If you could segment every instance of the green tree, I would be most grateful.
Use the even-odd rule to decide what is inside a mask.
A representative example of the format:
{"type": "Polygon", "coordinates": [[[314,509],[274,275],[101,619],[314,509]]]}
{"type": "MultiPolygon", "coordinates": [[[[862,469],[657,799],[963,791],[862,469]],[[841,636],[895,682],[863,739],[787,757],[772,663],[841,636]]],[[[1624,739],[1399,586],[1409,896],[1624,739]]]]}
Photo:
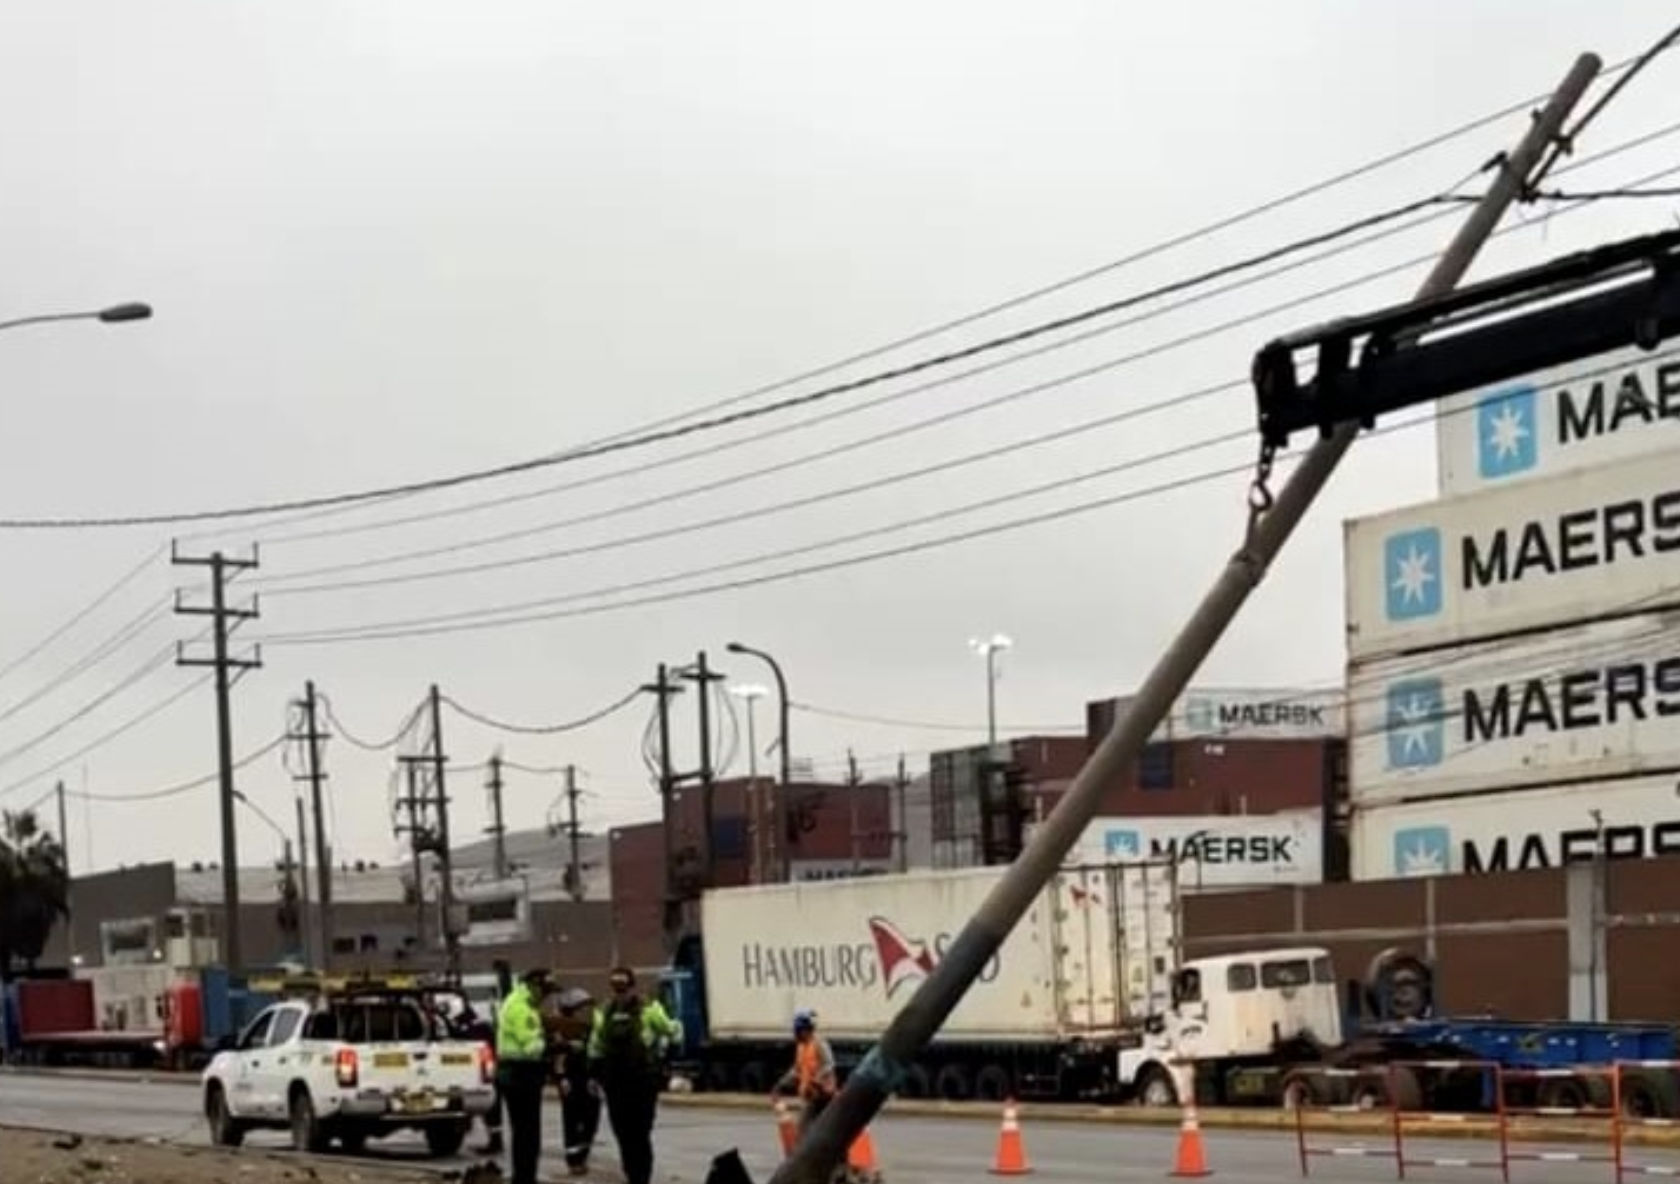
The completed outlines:
{"type": "Polygon", "coordinates": [[[55,924],[69,915],[69,880],[62,842],[41,827],[33,811],[0,813],[0,975],[8,972],[15,966],[33,967],[43,953],[55,924]]]}

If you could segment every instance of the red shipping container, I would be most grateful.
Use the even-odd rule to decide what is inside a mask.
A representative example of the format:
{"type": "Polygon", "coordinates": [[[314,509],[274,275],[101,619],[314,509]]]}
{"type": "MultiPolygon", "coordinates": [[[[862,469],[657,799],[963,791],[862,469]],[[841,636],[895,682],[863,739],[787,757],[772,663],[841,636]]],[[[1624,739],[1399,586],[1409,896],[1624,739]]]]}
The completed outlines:
{"type": "Polygon", "coordinates": [[[63,979],[59,980],[25,980],[16,985],[16,996],[18,1004],[19,1034],[25,1038],[68,1032],[92,1031],[96,1028],[93,984],[84,980],[63,979]]]}

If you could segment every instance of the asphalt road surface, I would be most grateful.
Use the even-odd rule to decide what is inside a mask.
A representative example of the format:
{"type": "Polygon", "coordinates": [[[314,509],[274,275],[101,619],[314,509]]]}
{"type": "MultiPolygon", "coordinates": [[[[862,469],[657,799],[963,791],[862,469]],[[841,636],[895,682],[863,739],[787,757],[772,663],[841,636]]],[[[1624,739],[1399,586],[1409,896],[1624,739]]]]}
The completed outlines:
{"type": "MultiPolygon", "coordinates": [[[[194,1084],[182,1082],[0,1074],[0,1123],[204,1144],[207,1140],[194,1084]]],[[[1060,1184],[1120,1184],[1164,1179],[1173,1165],[1175,1131],[1131,1128],[1106,1123],[1034,1122],[1029,1109],[1023,1116],[1024,1143],[1035,1178],[1060,1184]]],[[[992,1165],[997,1136],[995,1126],[979,1121],[884,1116],[872,1130],[886,1184],[949,1184],[983,1177],[992,1165]]],[[[658,1180],[699,1184],[715,1154],[738,1147],[758,1183],[767,1181],[779,1157],[775,1127],[769,1115],[665,1105],[661,1110],[657,1136],[658,1180]]],[[[1203,1134],[1210,1170],[1249,1184],[1291,1184],[1302,1179],[1294,1137],[1270,1133],[1209,1131],[1203,1134]]],[[[1512,1184],[1616,1184],[1611,1163],[1523,1161],[1511,1164],[1512,1184]]],[[[1379,1184],[1396,1179],[1393,1159],[1344,1155],[1314,1157],[1311,1178],[1331,1184],[1379,1184]]],[[[1407,1140],[1407,1159],[1445,1158],[1496,1163],[1496,1146],[1489,1140],[1407,1140]]],[[[1407,1181],[1478,1184],[1502,1181],[1499,1169],[1407,1163],[1407,1181]]],[[[448,1169],[469,1161],[427,1161],[417,1139],[401,1136],[371,1146],[369,1156],[448,1169]]],[[[591,1175],[600,1180],[621,1180],[609,1131],[604,1124],[591,1175]]],[[[549,1108],[545,1166],[555,1178],[564,1178],[559,1143],[558,1104],[549,1108]]],[[[1680,1169],[1680,1152],[1630,1148],[1629,1161],[1680,1169]]],[[[1514,1151],[1608,1158],[1608,1146],[1513,1147],[1514,1151]]],[[[1387,1151],[1383,1139],[1317,1135],[1312,1143],[1387,1151]]],[[[248,1140],[253,1147],[285,1147],[285,1134],[255,1133],[248,1140]]]]}

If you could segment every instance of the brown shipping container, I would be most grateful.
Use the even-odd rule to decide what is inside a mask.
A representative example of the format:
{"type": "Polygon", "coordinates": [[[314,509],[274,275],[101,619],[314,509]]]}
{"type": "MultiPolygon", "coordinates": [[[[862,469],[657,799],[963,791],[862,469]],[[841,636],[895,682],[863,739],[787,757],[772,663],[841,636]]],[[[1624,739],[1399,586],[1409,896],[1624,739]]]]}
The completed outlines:
{"type": "MultiPolygon", "coordinates": [[[[852,857],[854,820],[857,832],[857,854],[863,858],[888,858],[891,853],[890,787],[866,783],[855,788],[833,783],[796,783],[785,793],[768,778],[761,778],[754,796],[760,811],[761,842],[768,834],[773,810],[782,816],[773,834],[777,860],[840,859],[852,857]]],[[[748,782],[742,778],[717,783],[713,791],[714,854],[722,885],[722,868],[732,865],[750,866],[753,833],[748,816],[748,782]]],[[[678,838],[678,850],[692,849],[698,858],[704,855],[705,813],[703,794],[692,786],[673,795],[671,810],[678,838]]]]}
{"type": "Polygon", "coordinates": [[[84,980],[63,979],[59,980],[25,980],[16,984],[19,1032],[25,1038],[64,1032],[90,1031],[96,1027],[93,984],[84,980]]]}
{"type": "Polygon", "coordinates": [[[611,897],[614,902],[661,903],[665,895],[665,853],[664,831],[661,823],[653,822],[615,829],[610,832],[609,872],[611,897]]]}

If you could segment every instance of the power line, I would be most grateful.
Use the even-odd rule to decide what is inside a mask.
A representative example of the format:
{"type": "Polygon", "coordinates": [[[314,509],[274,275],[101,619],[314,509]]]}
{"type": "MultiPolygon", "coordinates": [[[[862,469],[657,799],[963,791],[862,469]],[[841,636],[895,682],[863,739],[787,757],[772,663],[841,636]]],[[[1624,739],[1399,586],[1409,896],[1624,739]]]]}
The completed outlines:
{"type": "Polygon", "coordinates": [[[506,464],[368,490],[291,499],[239,507],[142,515],[0,519],[0,529],[55,529],[136,527],[244,518],[443,490],[649,446],[770,416],[906,378],[1081,325],[1231,276],[1401,218],[1453,199],[1442,195],[1434,195],[1400,205],[1220,266],[1076,312],[878,372],[743,409],[506,464]]]}
{"type": "Polygon", "coordinates": [[[213,675],[207,674],[190,682],[166,698],[55,762],[0,788],[0,798],[56,772],[83,756],[101,747],[150,719],[209,682],[213,675]]]}
{"type": "MultiPolygon", "coordinates": [[[[584,717],[556,724],[542,725],[528,725],[508,723],[468,709],[452,698],[444,696],[442,701],[465,718],[494,729],[512,733],[539,735],[549,735],[579,730],[611,716],[630,704],[642,694],[639,684],[618,700],[584,717]]],[[[507,763],[508,768],[518,767],[507,763]]]]}
{"type": "MultiPolygon", "coordinates": [[[[914,730],[959,732],[972,733],[986,731],[984,721],[973,724],[922,721],[876,715],[824,707],[796,701],[789,703],[790,709],[807,714],[849,722],[861,723],[914,730]]],[[[1004,730],[1021,734],[1032,733],[1046,734],[1085,731],[1082,725],[1029,725],[1011,724],[999,726],[1004,730]]]]}
{"type": "Polygon", "coordinates": [[[360,739],[343,725],[329,696],[324,692],[318,692],[318,699],[322,705],[325,719],[336,729],[337,734],[355,747],[370,752],[384,751],[395,747],[411,732],[427,705],[425,700],[420,700],[404,719],[390,739],[377,743],[360,739]]]}
{"type": "MultiPolygon", "coordinates": [[[[274,585],[469,551],[616,517],[801,468],[1080,382],[1306,305],[1423,266],[1435,257],[1427,253],[1155,345],[902,425],[765,466],[546,523],[457,542],[331,564],[269,576],[263,583],[274,585]]],[[[1180,407],[1248,384],[1245,378],[1155,401],[1067,429],[802,499],[601,543],[484,562],[369,579],[274,589],[272,595],[299,595],[445,578],[589,554],[801,507],[935,473],[1180,407]]],[[[777,427],[765,433],[556,486],[465,508],[484,508],[599,483],[724,450],[918,393],[926,387],[914,387],[830,414],[777,427]]],[[[1395,233],[1392,229],[1355,245],[1330,251],[1225,288],[1217,289],[1044,348],[1039,353],[1134,324],[1272,276],[1299,268],[1395,233]]],[[[1680,131],[1679,122],[1579,161],[1573,168],[1583,167],[1680,131]]],[[[442,518],[464,508],[457,508],[350,528],[358,532],[442,518]]],[[[944,378],[927,385],[940,385],[1020,360],[1014,357],[944,378]]],[[[1501,235],[1525,229],[1513,225],[1497,232],[1501,235]]],[[[1401,228],[1409,230],[1433,217],[1401,228]]]]}
{"type": "Polygon", "coordinates": [[[152,550],[136,565],[124,573],[117,581],[102,592],[92,601],[26,651],[0,669],[0,681],[5,678],[38,655],[61,637],[78,625],[124,589],[148,569],[164,552],[161,546],[152,550]]]}
{"type": "MultiPolygon", "coordinates": [[[[1229,477],[1253,467],[1236,464],[1184,476],[1074,504],[934,538],[792,568],[683,589],[568,608],[554,607],[682,581],[815,551],[1005,503],[1250,436],[1245,430],[1208,438],[1029,488],[821,541],[675,573],[531,601],[422,617],[273,636],[265,640],[277,645],[316,645],[449,634],[591,615],[756,587],[919,553],[1065,519],[1229,477]]],[[[1380,437],[1435,422],[1441,416],[1464,412],[1431,410],[1370,430],[1366,436],[1380,437]]]]}
{"type": "Polygon", "coordinates": [[[57,735],[66,728],[91,714],[104,704],[126,691],[170,662],[174,652],[173,647],[165,647],[137,669],[57,723],[30,739],[0,754],[0,765],[4,765],[57,735]]]}
{"type": "Polygon", "coordinates": [[[72,681],[124,648],[151,628],[165,619],[162,614],[169,602],[165,600],[150,605],[140,614],[126,622],[122,627],[76,661],[30,693],[23,696],[0,712],[0,723],[5,721],[45,698],[58,688],[72,681]]]}
{"type": "MultiPolygon", "coordinates": [[[[1133,265],[1287,207],[1450,142],[1526,110],[1547,96],[1541,95],[1502,108],[1373,159],[1134,252],[963,315],[771,383],[760,385],[672,416],[664,417],[581,446],[585,449],[628,439],[798,385],[932,338],[1133,265]]],[[[290,521],[312,519],[425,490],[400,485],[382,493],[378,491],[357,495],[354,503],[321,506],[290,521]]],[[[1632,57],[1604,69],[1602,77],[1615,76],[1637,60],[1632,57]]],[[[276,508],[262,507],[246,510],[247,515],[282,512],[276,508]]],[[[63,525],[99,525],[103,523],[65,521],[63,525]]],[[[128,525],[126,519],[109,525],[128,525]]]]}
{"type": "MultiPolygon", "coordinates": [[[[134,794],[100,794],[81,791],[65,791],[76,798],[99,803],[129,803],[160,800],[181,795],[217,782],[221,776],[219,770],[192,780],[134,794]]],[[[234,762],[232,768],[236,770],[242,769],[279,748],[290,738],[283,734],[234,762]]]]}

